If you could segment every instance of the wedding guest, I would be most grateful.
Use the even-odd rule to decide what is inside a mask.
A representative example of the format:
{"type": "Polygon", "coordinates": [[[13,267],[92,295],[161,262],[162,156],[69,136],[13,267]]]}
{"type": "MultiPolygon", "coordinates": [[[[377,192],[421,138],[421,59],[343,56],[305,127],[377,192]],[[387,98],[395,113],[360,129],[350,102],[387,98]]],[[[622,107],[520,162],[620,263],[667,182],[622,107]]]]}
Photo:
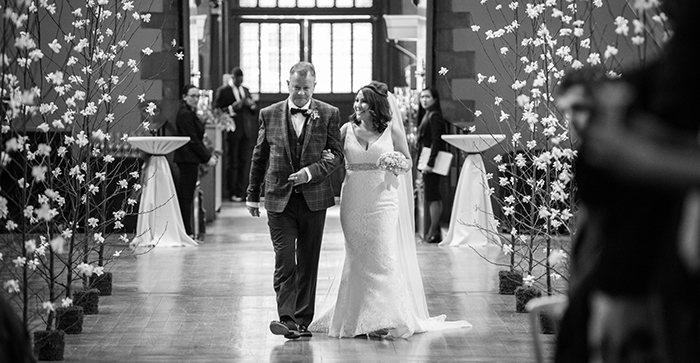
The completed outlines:
{"type": "MultiPolygon", "coordinates": [[[[592,289],[592,272],[597,264],[600,249],[599,238],[586,238],[588,219],[588,213],[587,206],[576,197],[578,209],[576,216],[576,227],[572,235],[570,258],[570,274],[567,294],[569,303],[560,323],[557,339],[556,353],[559,361],[564,362],[587,361],[587,357],[588,349],[587,345],[588,321],[590,313],[589,300],[592,289]]],[[[595,108],[595,97],[593,93],[597,84],[606,80],[604,68],[596,67],[586,67],[579,69],[569,69],[554,91],[555,103],[570,125],[572,148],[578,148],[582,142],[581,138],[588,127],[595,108]]]]}
{"type": "Polygon", "coordinates": [[[251,164],[251,158],[257,137],[258,128],[257,111],[257,104],[253,99],[248,88],[242,85],[243,81],[243,71],[238,67],[234,67],[231,72],[231,77],[227,84],[217,89],[214,102],[214,107],[228,113],[234,120],[235,128],[234,132],[227,132],[226,139],[226,159],[227,187],[230,201],[243,202],[248,183],[251,164]]]}
{"type": "MultiPolygon", "coordinates": [[[[700,11],[700,2],[669,0],[662,3],[675,33],[658,59],[639,69],[623,73],[622,80],[604,84],[594,92],[596,108],[589,127],[584,133],[577,171],[578,186],[584,203],[589,206],[590,216],[586,238],[600,238],[599,260],[593,272],[588,344],[590,361],[615,362],[629,361],[662,362],[699,362],[700,357],[700,275],[686,261],[686,244],[696,250],[699,242],[697,232],[686,234],[684,221],[693,210],[688,208],[688,185],[678,182],[691,180],[693,172],[689,171],[680,179],[664,174],[670,170],[681,171],[677,164],[665,165],[660,157],[675,154],[687,157],[697,145],[697,138],[700,127],[694,104],[700,95],[696,87],[687,87],[700,81],[693,59],[694,41],[700,33],[692,17],[700,11]],[[650,155],[654,150],[661,150],[661,155],[650,155]],[[621,159],[620,155],[631,156],[630,160],[621,159]]],[[[688,227],[698,227],[697,217],[688,227]]],[[[563,358],[556,361],[573,362],[563,358]]]]}
{"type": "Polygon", "coordinates": [[[4,291],[0,291],[0,362],[25,363],[30,363],[37,362],[32,352],[31,342],[30,337],[24,326],[11,307],[6,298],[4,291]]]}
{"type": "Polygon", "coordinates": [[[179,170],[179,182],[176,190],[182,217],[186,232],[190,237],[195,235],[192,224],[192,211],[195,191],[198,178],[200,164],[206,164],[213,167],[217,162],[217,157],[205,146],[203,141],[205,126],[196,113],[200,93],[198,88],[188,84],[182,89],[182,103],[176,117],[177,135],[190,137],[190,141],[185,145],[175,151],[174,156],[174,161],[177,165],[179,170]]]}
{"type": "Polygon", "coordinates": [[[440,186],[444,177],[434,172],[433,169],[438,152],[446,150],[446,145],[441,136],[445,133],[446,127],[446,123],[442,115],[439,93],[435,87],[431,87],[423,90],[420,94],[420,101],[418,117],[421,121],[418,127],[418,143],[421,147],[430,149],[430,156],[427,163],[427,167],[422,171],[423,185],[425,195],[425,199],[429,206],[430,225],[426,234],[426,242],[431,243],[438,243],[442,241],[442,235],[440,225],[440,221],[443,208],[442,197],[440,190],[440,186]]]}

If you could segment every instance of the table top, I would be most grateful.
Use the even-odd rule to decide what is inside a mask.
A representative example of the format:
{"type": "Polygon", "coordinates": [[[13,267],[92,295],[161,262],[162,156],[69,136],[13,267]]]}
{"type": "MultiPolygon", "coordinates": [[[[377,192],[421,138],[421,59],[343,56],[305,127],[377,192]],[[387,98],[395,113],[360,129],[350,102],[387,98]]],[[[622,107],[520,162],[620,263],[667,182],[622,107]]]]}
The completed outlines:
{"type": "Polygon", "coordinates": [[[473,153],[482,152],[496,145],[505,139],[505,134],[468,134],[466,135],[441,135],[442,139],[463,151],[473,153]]]}
{"type": "Polygon", "coordinates": [[[162,155],[170,153],[189,142],[190,137],[186,136],[133,136],[126,139],[130,144],[139,149],[150,154],[162,155]]]}

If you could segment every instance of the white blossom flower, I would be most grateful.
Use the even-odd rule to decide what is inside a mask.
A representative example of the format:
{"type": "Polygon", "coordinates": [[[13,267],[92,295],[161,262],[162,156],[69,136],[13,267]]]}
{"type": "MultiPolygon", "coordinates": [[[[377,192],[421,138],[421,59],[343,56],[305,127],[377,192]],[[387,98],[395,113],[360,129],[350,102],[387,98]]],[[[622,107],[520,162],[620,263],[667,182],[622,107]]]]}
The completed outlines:
{"type": "Polygon", "coordinates": [[[636,0],[633,5],[633,8],[637,10],[647,10],[658,7],[661,5],[659,0],[636,0]]]}
{"type": "Polygon", "coordinates": [[[93,275],[94,267],[91,265],[84,262],[83,262],[76,266],[76,272],[80,275],[86,277],[92,276],[93,275]]]}
{"type": "Polygon", "coordinates": [[[605,59],[607,59],[618,54],[618,50],[616,47],[609,45],[608,45],[604,54],[605,59]]]}
{"type": "Polygon", "coordinates": [[[3,289],[9,293],[11,294],[20,292],[20,288],[19,281],[13,279],[7,281],[3,283],[3,289]]]}
{"type": "Polygon", "coordinates": [[[97,244],[102,244],[105,242],[105,238],[102,235],[102,233],[94,233],[93,236],[93,238],[97,244]]]}
{"type": "Polygon", "coordinates": [[[504,243],[500,250],[502,250],[504,255],[508,255],[512,253],[513,253],[513,245],[512,245],[509,243],[504,243]]]}
{"type": "Polygon", "coordinates": [[[627,36],[629,32],[629,24],[628,26],[629,21],[625,18],[621,16],[617,16],[614,22],[616,26],[615,33],[622,35],[627,36]]]}
{"type": "Polygon", "coordinates": [[[49,241],[49,245],[51,246],[51,250],[55,253],[61,254],[64,253],[64,244],[65,240],[62,236],[58,236],[49,241]]]}
{"type": "Polygon", "coordinates": [[[47,314],[55,310],[56,306],[52,303],[47,301],[42,303],[42,307],[46,312],[47,314]]]}
{"type": "Polygon", "coordinates": [[[530,287],[534,285],[535,279],[532,275],[529,274],[523,278],[523,283],[524,285],[530,287]]]}
{"type": "Polygon", "coordinates": [[[548,264],[553,267],[560,263],[566,256],[566,254],[563,250],[559,249],[557,250],[551,251],[548,260],[548,264]]]}
{"type": "Polygon", "coordinates": [[[600,54],[596,52],[589,54],[587,61],[590,65],[597,65],[601,63],[600,54]]]}
{"type": "Polygon", "coordinates": [[[49,48],[55,53],[59,53],[62,47],[58,42],[58,41],[59,40],[55,39],[50,43],[48,44],[49,48]]]}
{"type": "Polygon", "coordinates": [[[177,52],[175,55],[178,61],[182,61],[184,58],[184,53],[182,52],[177,52]]]}

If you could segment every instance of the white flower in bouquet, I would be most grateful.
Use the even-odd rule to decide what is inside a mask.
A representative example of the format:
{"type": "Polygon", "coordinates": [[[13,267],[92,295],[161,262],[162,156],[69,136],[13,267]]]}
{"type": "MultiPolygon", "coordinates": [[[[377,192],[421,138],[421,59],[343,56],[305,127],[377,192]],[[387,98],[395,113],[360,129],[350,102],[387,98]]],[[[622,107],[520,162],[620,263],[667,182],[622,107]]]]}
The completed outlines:
{"type": "Polygon", "coordinates": [[[381,154],[377,161],[377,165],[380,170],[391,172],[397,176],[400,174],[408,172],[412,168],[409,162],[402,152],[392,151],[381,154]]]}

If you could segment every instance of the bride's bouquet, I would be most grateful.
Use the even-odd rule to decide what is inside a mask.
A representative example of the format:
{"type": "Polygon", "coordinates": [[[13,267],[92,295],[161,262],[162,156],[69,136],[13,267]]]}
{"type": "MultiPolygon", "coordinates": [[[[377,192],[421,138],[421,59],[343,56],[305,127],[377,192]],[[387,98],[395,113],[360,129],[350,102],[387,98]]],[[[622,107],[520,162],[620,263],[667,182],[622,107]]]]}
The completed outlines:
{"type": "Polygon", "coordinates": [[[392,151],[381,154],[376,163],[379,169],[385,171],[391,172],[397,176],[401,174],[405,173],[411,170],[411,166],[409,162],[403,153],[395,151],[392,151]]]}

